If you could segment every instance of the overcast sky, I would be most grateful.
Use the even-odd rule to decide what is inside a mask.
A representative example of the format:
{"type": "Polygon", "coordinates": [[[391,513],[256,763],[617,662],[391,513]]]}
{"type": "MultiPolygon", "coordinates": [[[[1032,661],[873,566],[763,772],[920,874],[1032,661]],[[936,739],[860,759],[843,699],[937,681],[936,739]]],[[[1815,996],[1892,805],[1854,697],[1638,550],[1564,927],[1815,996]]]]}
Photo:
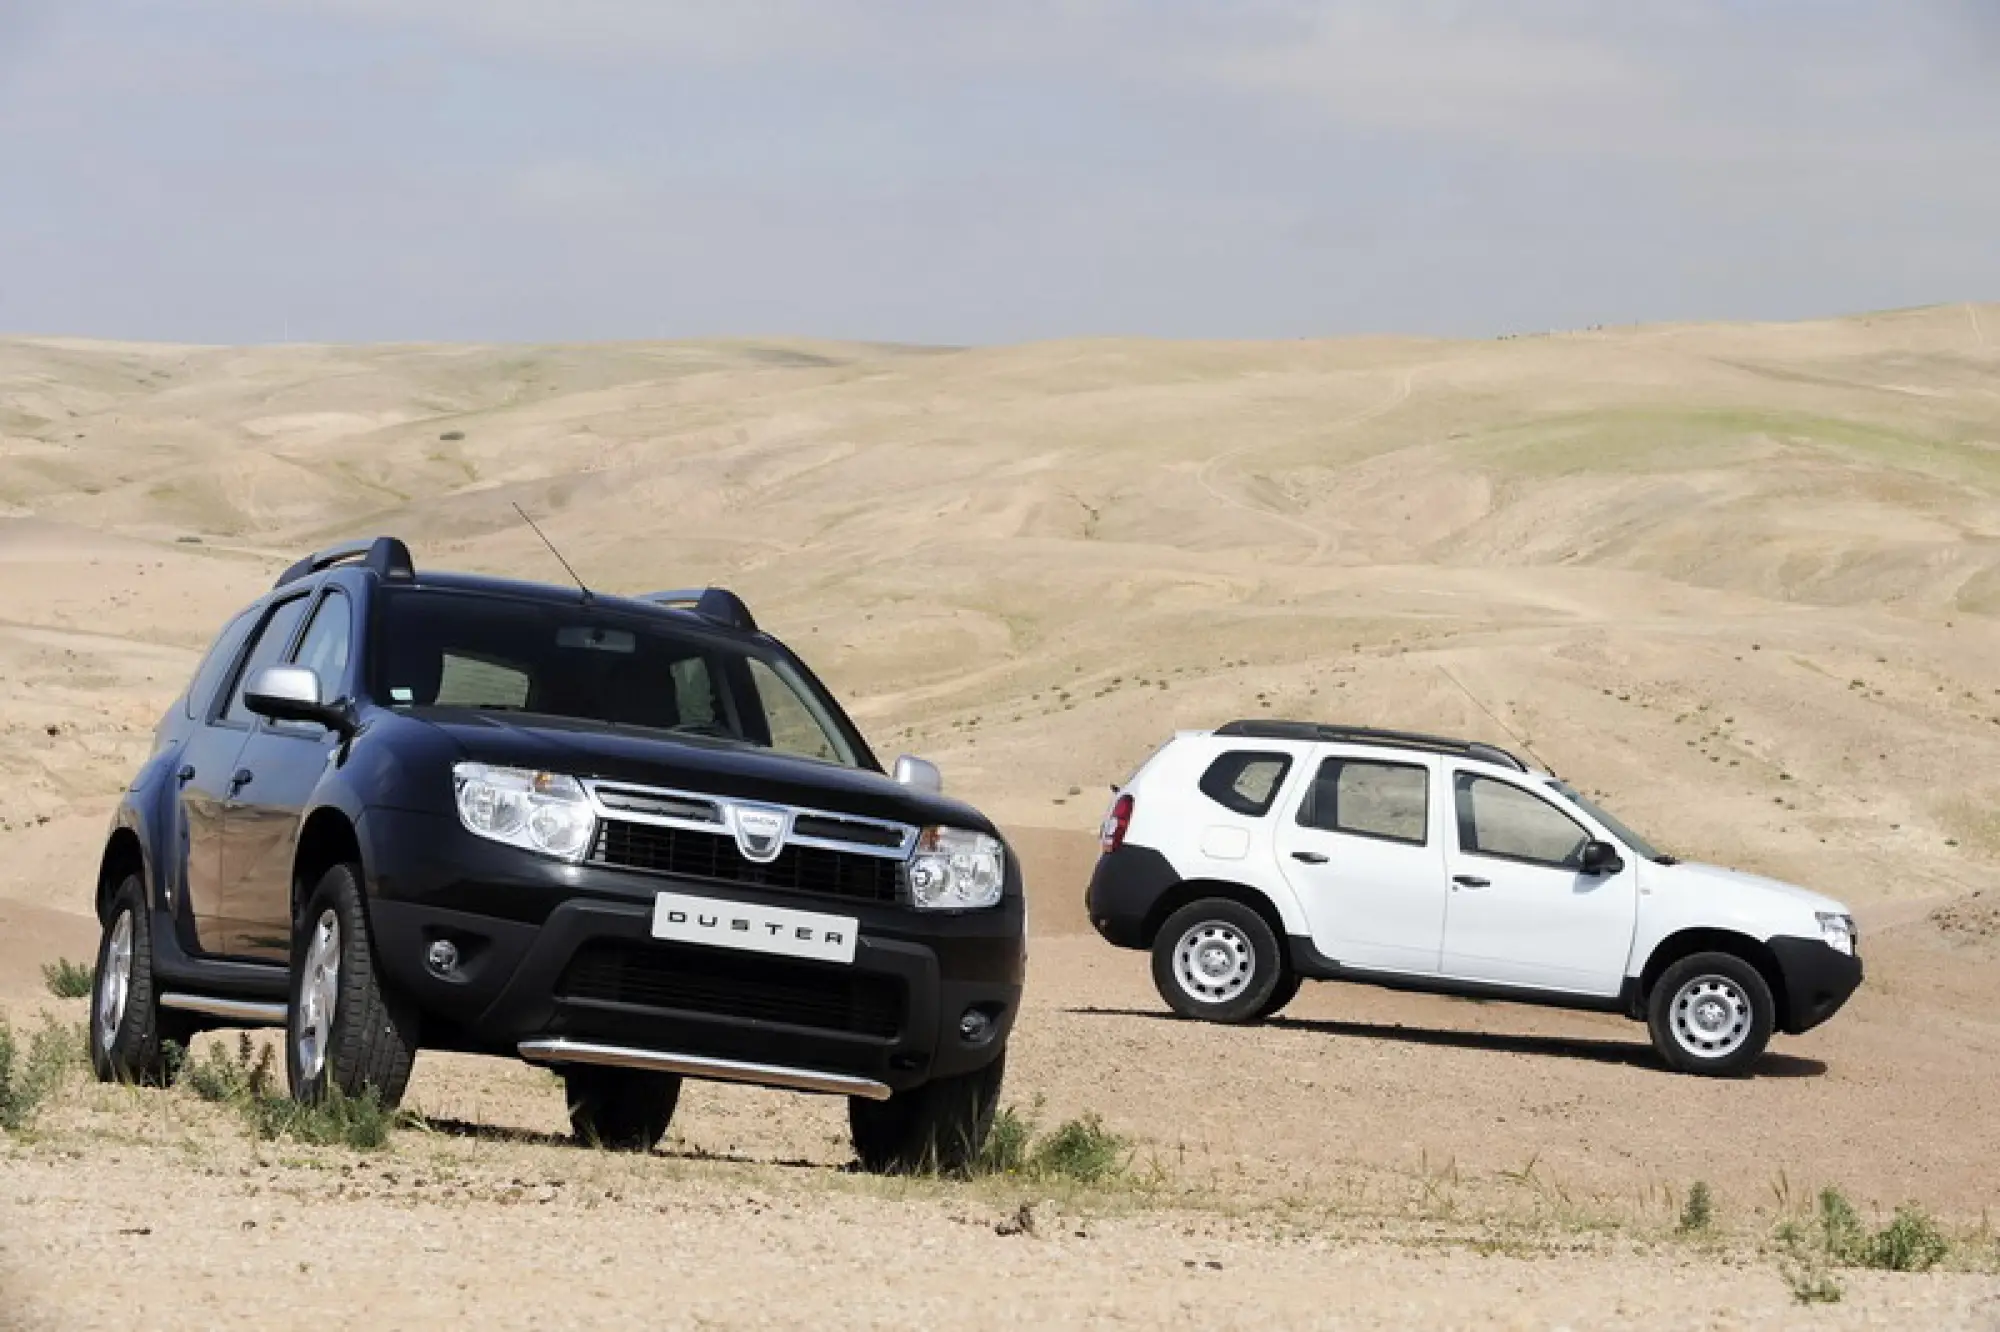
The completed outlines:
{"type": "Polygon", "coordinates": [[[0,0],[0,331],[208,341],[447,339],[557,340],[780,333],[972,344],[1092,334],[1266,337],[1397,331],[1466,335],[1685,318],[1781,318],[2000,296],[2000,0],[1355,0],[703,0],[0,0]]]}

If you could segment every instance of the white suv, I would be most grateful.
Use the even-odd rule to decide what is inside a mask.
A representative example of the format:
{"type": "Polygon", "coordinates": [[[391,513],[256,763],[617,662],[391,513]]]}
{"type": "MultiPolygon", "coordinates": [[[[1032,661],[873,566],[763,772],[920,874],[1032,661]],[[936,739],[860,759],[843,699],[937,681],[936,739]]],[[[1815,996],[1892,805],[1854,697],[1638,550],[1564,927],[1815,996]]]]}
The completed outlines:
{"type": "Polygon", "coordinates": [[[1355,981],[1415,990],[1610,1011],[1647,1022],[1660,1056],[1680,1072],[1740,1074],[1759,1057],[1774,1029],[1799,1034],[1827,1020],[1862,980],[1853,919],[1842,903],[1775,880],[1674,860],[1559,780],[1490,745],[1422,735],[1296,722],[1235,721],[1209,732],[1182,732],[1154,754],[1113,798],[1086,904],[1095,929],[1114,946],[1150,950],[1159,993],[1180,1014],[1220,1022],[1248,1022],[1277,1013],[1306,979],[1355,981]]]}

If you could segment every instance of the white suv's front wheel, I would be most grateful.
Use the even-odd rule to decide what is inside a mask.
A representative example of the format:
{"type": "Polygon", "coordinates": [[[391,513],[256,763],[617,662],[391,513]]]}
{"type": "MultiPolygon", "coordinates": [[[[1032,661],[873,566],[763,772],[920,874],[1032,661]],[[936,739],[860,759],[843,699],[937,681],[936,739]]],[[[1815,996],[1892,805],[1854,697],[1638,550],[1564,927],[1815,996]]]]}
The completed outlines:
{"type": "Polygon", "coordinates": [[[1242,1023],[1262,1017],[1286,980],[1287,967],[1278,937],[1258,911],[1230,899],[1214,898],[1198,901],[1176,911],[1160,928],[1152,948],[1154,981],[1163,999],[1181,1015],[1222,1023],[1242,1023]]]}
{"type": "Polygon", "coordinates": [[[1769,985],[1754,965],[1731,953],[1711,952],[1693,955],[1671,965],[1656,981],[1648,997],[1648,1023],[1654,1045],[1668,1065],[1677,1071],[1712,1076],[1737,1076],[1746,1071],[1764,1052],[1774,1027],[1776,1004],[1769,985]]]}

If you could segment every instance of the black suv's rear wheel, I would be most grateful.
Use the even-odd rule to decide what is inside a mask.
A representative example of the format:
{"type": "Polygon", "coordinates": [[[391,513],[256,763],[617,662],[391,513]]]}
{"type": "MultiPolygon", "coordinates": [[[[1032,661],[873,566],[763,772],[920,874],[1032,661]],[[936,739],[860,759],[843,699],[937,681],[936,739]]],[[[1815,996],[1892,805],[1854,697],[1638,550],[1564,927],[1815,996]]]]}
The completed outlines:
{"type": "Polygon", "coordinates": [[[1005,1047],[987,1065],[970,1073],[939,1079],[880,1101],[850,1098],[850,1129],[856,1154],[865,1169],[878,1173],[963,1172],[978,1160],[992,1123],[1004,1075],[1005,1047]]]}
{"type": "Polygon", "coordinates": [[[89,1051],[93,1069],[101,1081],[163,1085],[171,1073],[168,1046],[177,1044],[183,1051],[197,1029],[190,1015],[160,1009],[154,975],[150,917],[143,880],[131,874],[121,884],[112,898],[100,942],[91,999],[89,1051]]]}
{"type": "Polygon", "coordinates": [[[683,1085],[681,1076],[620,1068],[578,1065],[563,1069],[571,1127],[579,1143],[620,1151],[649,1152],[667,1133],[683,1085]]]}
{"type": "Polygon", "coordinates": [[[372,940],[362,900],[360,866],[345,864],[328,869],[311,895],[295,929],[291,969],[291,998],[287,1029],[287,1074],[292,1096],[301,1102],[317,1103],[335,1086],[348,1097],[360,1097],[371,1090],[385,1107],[397,1105],[406,1089],[417,1048],[415,1015],[384,988],[373,957],[372,940]]]}
{"type": "Polygon", "coordinates": [[[1157,933],[1152,949],[1155,986],[1168,1005],[1181,1015],[1221,1023],[1242,1023],[1269,1015],[1292,997],[1286,993],[1276,1006],[1271,1003],[1287,983],[1288,970],[1277,935],[1261,914],[1242,903],[1223,897],[1193,902],[1172,914],[1157,933]]]}

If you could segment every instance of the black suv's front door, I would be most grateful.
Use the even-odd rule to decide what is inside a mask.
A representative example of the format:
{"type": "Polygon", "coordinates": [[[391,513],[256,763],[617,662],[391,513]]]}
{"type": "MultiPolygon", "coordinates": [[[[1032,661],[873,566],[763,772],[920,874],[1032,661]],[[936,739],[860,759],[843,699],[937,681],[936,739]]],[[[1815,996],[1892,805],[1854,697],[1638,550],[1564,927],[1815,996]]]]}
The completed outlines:
{"type": "Polygon", "coordinates": [[[253,644],[230,684],[225,705],[192,745],[209,744],[207,755],[187,761],[196,773],[183,787],[183,807],[188,816],[191,897],[197,871],[206,878],[204,902],[196,899],[196,914],[204,953],[235,956],[240,952],[242,931],[238,922],[230,854],[231,824],[249,778],[244,763],[258,718],[245,708],[243,695],[248,682],[267,667],[281,661],[295,639],[309,600],[303,593],[267,608],[253,644]]]}
{"type": "MultiPolygon", "coordinates": [[[[314,724],[261,722],[255,727],[237,760],[237,775],[242,779],[228,811],[223,857],[230,953],[284,962],[290,957],[292,872],[300,818],[338,744],[337,736],[314,724]]],[[[328,589],[319,599],[297,647],[285,660],[316,671],[323,700],[343,696],[353,630],[349,598],[337,589],[328,589]]]]}

